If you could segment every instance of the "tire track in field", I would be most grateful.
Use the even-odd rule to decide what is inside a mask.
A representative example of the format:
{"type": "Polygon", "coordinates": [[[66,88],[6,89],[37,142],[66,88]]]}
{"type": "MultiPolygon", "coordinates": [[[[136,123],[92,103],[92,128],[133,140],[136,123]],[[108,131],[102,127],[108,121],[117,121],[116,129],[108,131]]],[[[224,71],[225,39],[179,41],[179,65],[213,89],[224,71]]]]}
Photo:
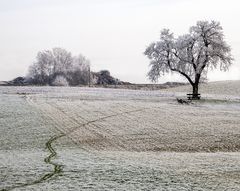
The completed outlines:
{"type": "MultiPolygon", "coordinates": [[[[124,116],[127,114],[139,112],[146,110],[147,108],[136,109],[132,109],[127,111],[117,112],[111,112],[111,114],[110,115],[106,115],[102,117],[99,117],[95,119],[91,120],[87,120],[81,116],[77,116],[75,117],[80,118],[85,122],[83,123],[79,123],[79,122],[76,118],[69,116],[69,113],[68,113],[61,108],[54,104],[50,103],[47,104],[56,109],[56,112],[60,112],[64,117],[70,119],[73,123],[78,124],[73,128],[70,129],[70,131],[67,131],[67,136],[73,140],[78,145],[82,143],[81,140],[79,142],[79,137],[75,138],[72,136],[75,136],[74,132],[78,131],[81,127],[83,131],[87,130],[87,133],[91,133],[89,134],[96,137],[97,138],[89,139],[82,142],[86,143],[87,140],[87,144],[91,148],[94,146],[88,144],[92,141],[104,141],[105,144],[108,144],[116,148],[121,150],[125,150],[125,147],[121,140],[117,139],[119,140],[113,142],[107,139],[107,137],[111,137],[111,134],[107,133],[103,130],[102,132],[97,132],[98,129],[101,129],[101,126],[97,125],[96,122],[103,121],[103,120],[119,116],[124,116]]],[[[103,114],[104,115],[100,110],[99,113],[103,114]]]]}
{"type": "MultiPolygon", "coordinates": [[[[48,164],[52,165],[54,167],[52,172],[46,174],[40,178],[32,182],[20,184],[20,185],[9,187],[0,190],[1,191],[10,191],[18,188],[22,188],[26,187],[31,186],[42,183],[59,174],[63,171],[63,165],[61,165],[52,161],[52,159],[56,157],[57,155],[57,153],[55,149],[54,149],[52,145],[54,142],[62,137],[63,137],[67,135],[61,132],[61,134],[53,136],[47,141],[45,145],[48,150],[50,153],[44,160],[45,163],[48,164]]],[[[25,98],[28,103],[33,106],[36,107],[33,101],[29,96],[25,95],[22,97],[25,98]]]]}
{"type": "MultiPolygon", "coordinates": [[[[52,145],[54,142],[63,137],[69,137],[77,145],[76,140],[69,136],[72,133],[78,130],[79,128],[86,127],[91,124],[97,127],[99,127],[93,123],[110,118],[132,113],[133,113],[145,110],[145,108],[143,109],[139,109],[127,111],[126,112],[116,113],[102,117],[98,118],[94,120],[88,121],[87,120],[83,118],[86,122],[82,124],[80,124],[77,120],[72,117],[69,116],[64,112],[58,108],[57,110],[61,112],[64,116],[65,117],[69,119],[74,123],[78,125],[78,126],[71,130],[66,132],[64,129],[57,126],[55,126],[56,129],[61,132],[59,135],[56,135],[50,138],[45,144],[50,154],[44,159],[44,162],[53,166],[54,167],[52,172],[46,174],[40,178],[32,182],[20,184],[20,185],[9,187],[0,190],[3,191],[10,191],[18,188],[22,188],[35,185],[38,184],[43,183],[48,180],[58,175],[62,172],[63,172],[63,165],[61,165],[52,161],[57,155],[57,152],[52,145]]],[[[29,95],[23,95],[23,97],[29,104],[38,109],[47,117],[54,121],[54,123],[58,124],[57,119],[56,119],[49,114],[46,113],[43,108],[38,106],[29,95]]],[[[103,135],[97,132],[92,131],[92,134],[93,133],[99,136],[103,137],[103,135]]],[[[54,107],[53,106],[47,103],[44,103],[52,107],[54,107]]],[[[91,131],[89,128],[87,129],[91,131]]]]}
{"type": "Polygon", "coordinates": [[[47,143],[45,144],[47,149],[49,150],[50,154],[50,155],[45,158],[44,161],[47,164],[53,165],[54,166],[54,170],[51,172],[46,174],[40,178],[34,181],[29,183],[25,183],[20,185],[6,188],[5,188],[0,191],[10,191],[18,188],[22,188],[45,182],[46,181],[56,175],[61,173],[63,169],[63,165],[57,164],[59,163],[52,162],[52,159],[56,157],[57,155],[57,153],[52,146],[52,143],[56,140],[64,136],[64,134],[60,134],[60,135],[53,136],[53,137],[49,139],[47,143]]]}

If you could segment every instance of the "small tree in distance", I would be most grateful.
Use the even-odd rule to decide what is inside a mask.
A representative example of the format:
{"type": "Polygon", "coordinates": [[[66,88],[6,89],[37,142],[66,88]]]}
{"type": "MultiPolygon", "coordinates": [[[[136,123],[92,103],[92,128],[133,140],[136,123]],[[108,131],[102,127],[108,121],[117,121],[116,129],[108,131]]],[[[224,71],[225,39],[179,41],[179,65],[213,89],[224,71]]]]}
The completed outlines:
{"type": "Polygon", "coordinates": [[[144,54],[151,60],[150,65],[151,68],[148,74],[149,79],[156,82],[161,76],[172,71],[180,74],[184,76],[189,82],[192,86],[193,90],[193,98],[196,98],[198,93],[198,88],[201,77],[206,77],[208,69],[215,69],[219,67],[221,70],[226,71],[232,63],[233,59],[231,55],[231,49],[224,40],[223,30],[219,22],[213,21],[210,22],[206,21],[198,21],[196,25],[191,27],[188,34],[174,38],[173,34],[167,29],[162,30],[160,38],[160,41],[150,44],[145,51],[144,54]]]}

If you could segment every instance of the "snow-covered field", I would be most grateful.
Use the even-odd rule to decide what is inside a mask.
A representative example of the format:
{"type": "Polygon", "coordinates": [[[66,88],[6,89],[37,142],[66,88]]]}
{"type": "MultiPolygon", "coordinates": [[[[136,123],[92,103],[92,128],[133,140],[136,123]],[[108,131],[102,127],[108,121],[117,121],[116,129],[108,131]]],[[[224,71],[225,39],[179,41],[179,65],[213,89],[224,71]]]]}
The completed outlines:
{"type": "Polygon", "coordinates": [[[154,190],[240,190],[240,82],[236,81],[211,83],[200,88],[204,100],[188,105],[177,104],[175,96],[183,96],[189,87],[181,87],[160,91],[146,91],[111,89],[56,87],[0,87],[0,190],[154,190]]]}
{"type": "MultiPolygon", "coordinates": [[[[239,100],[240,94],[240,81],[219,81],[215,82],[205,83],[199,85],[199,90],[202,95],[206,97],[213,98],[226,99],[235,99],[239,100]]],[[[178,92],[179,95],[180,91],[182,93],[187,93],[185,92],[191,93],[192,91],[192,89],[190,85],[185,85],[187,86],[181,86],[167,89],[166,92],[178,92]]]]}

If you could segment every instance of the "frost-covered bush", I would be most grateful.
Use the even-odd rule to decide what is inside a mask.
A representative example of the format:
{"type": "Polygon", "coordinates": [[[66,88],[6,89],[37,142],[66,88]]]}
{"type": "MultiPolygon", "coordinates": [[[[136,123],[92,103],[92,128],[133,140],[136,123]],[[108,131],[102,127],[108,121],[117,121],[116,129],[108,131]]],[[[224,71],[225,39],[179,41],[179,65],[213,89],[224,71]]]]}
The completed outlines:
{"type": "Polygon", "coordinates": [[[69,85],[67,79],[63,76],[56,76],[56,77],[52,83],[53,86],[68,86],[69,85]]]}

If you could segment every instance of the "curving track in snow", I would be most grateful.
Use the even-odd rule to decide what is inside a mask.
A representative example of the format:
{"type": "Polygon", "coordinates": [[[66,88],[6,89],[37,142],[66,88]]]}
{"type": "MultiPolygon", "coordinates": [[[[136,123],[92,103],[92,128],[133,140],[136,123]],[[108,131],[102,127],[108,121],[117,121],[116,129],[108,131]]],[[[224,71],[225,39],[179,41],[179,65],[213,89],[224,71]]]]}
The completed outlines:
{"type": "Polygon", "coordinates": [[[19,90],[19,95],[25,97],[29,105],[44,116],[43,124],[51,124],[57,131],[53,131],[46,143],[48,154],[45,158],[45,166],[50,166],[51,171],[42,171],[46,174],[27,183],[14,188],[27,187],[34,190],[44,186],[62,190],[68,186],[70,191],[80,187],[87,190],[101,188],[105,190],[110,190],[119,186],[127,186],[121,189],[141,190],[145,188],[160,189],[175,188],[197,190],[202,186],[207,190],[224,188],[231,183],[232,188],[238,188],[238,159],[240,148],[240,130],[239,126],[240,120],[240,103],[235,100],[211,100],[188,105],[178,105],[174,97],[158,92],[152,92],[121,90],[66,88],[44,90],[33,87],[33,90],[19,90]],[[24,95],[20,91],[28,93],[34,92],[35,94],[24,95]],[[136,182],[131,182],[134,176],[136,182]],[[223,181],[226,177],[228,181],[223,181]],[[89,187],[84,187],[85,183],[89,187]]]}

